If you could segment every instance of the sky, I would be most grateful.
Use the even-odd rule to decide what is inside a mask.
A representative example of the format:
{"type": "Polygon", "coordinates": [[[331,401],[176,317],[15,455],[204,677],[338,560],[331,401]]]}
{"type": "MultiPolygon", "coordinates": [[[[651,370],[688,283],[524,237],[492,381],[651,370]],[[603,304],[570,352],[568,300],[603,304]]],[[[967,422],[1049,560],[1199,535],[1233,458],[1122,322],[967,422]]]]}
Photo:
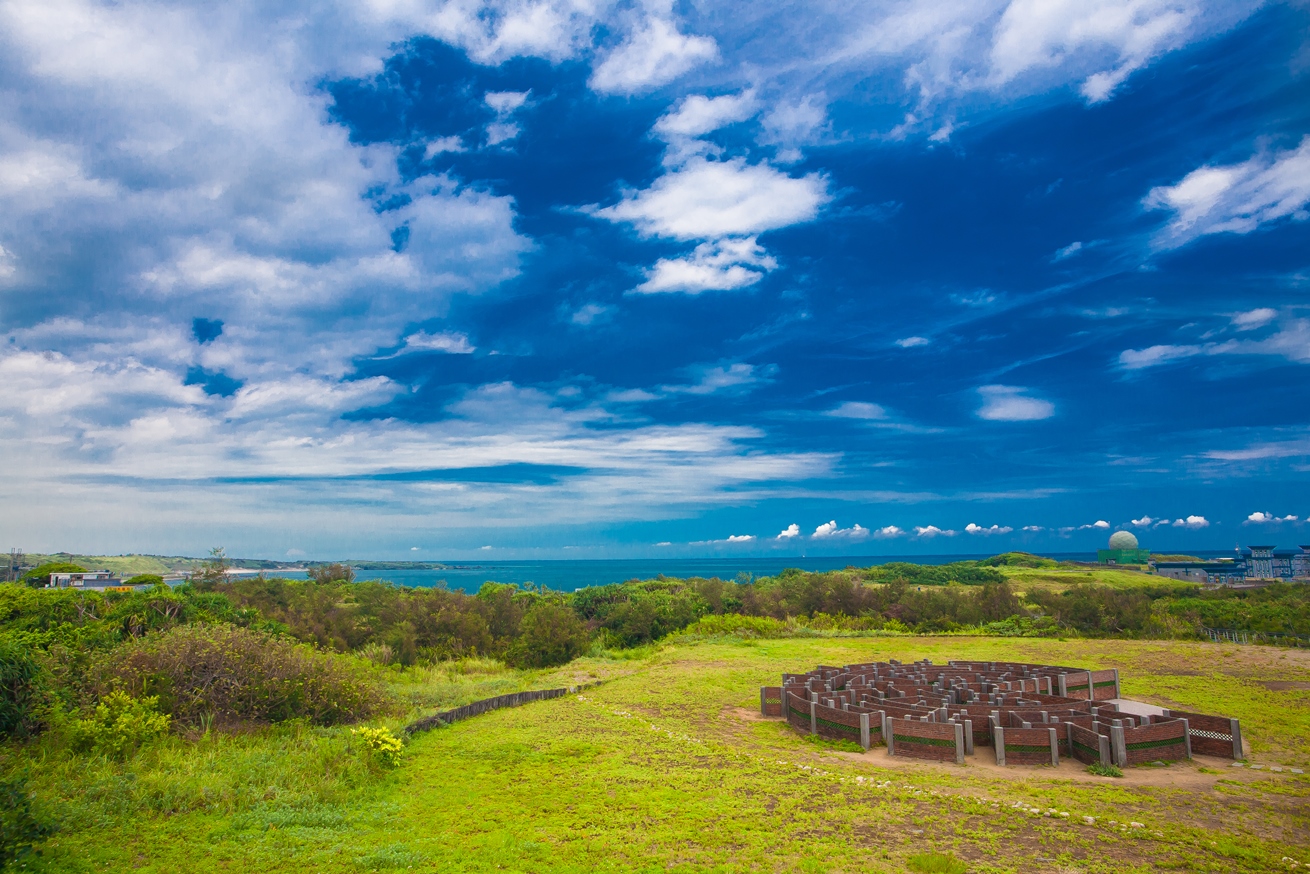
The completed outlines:
{"type": "Polygon", "coordinates": [[[8,549],[203,554],[210,546],[264,558],[579,558],[1089,551],[1123,528],[1157,552],[1310,543],[1310,3],[1173,0],[886,0],[861,4],[563,0],[166,3],[2,0],[0,23],[0,521],[8,549]]]}

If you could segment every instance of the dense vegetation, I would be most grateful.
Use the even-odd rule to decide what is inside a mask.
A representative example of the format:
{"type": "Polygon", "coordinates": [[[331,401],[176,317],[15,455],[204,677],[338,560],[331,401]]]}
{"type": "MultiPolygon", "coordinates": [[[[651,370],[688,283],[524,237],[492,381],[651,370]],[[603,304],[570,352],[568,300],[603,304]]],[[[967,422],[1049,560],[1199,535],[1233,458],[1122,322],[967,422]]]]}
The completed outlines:
{"type": "Polygon", "coordinates": [[[190,585],[106,593],[0,584],[0,735],[23,737],[89,717],[96,706],[117,691],[152,703],[178,734],[299,719],[318,725],[354,722],[394,707],[385,687],[384,671],[473,657],[490,657],[524,670],[565,664],[588,650],[636,648],[673,634],[771,636],[833,632],[939,633],[968,632],[1007,636],[1198,638],[1204,626],[1310,636],[1310,586],[1278,585],[1251,591],[1208,591],[1177,585],[1104,586],[1074,574],[1064,587],[1017,591],[1000,568],[1046,568],[1048,560],[1017,554],[940,566],[901,564],[819,573],[791,569],[764,579],[656,579],[580,589],[572,594],[489,582],[474,594],[437,588],[404,588],[376,581],[355,582],[350,566],[320,565],[309,580],[226,577],[218,550],[190,585]]]}

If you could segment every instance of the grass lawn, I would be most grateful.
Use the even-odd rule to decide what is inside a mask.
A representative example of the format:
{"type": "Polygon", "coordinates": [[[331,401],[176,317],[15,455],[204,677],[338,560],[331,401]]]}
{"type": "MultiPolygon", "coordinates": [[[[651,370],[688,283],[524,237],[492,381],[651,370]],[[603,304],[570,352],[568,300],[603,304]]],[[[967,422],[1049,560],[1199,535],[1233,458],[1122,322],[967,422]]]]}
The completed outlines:
{"type": "Polygon", "coordinates": [[[1074,584],[1081,583],[1099,585],[1122,589],[1149,587],[1165,589],[1176,588],[1195,588],[1196,584],[1138,571],[1116,568],[1039,568],[999,567],[1001,571],[1018,592],[1028,592],[1036,589],[1063,590],[1074,584]]]}
{"type": "Polygon", "coordinates": [[[41,809],[58,813],[64,826],[27,869],[42,871],[651,871],[907,871],[911,857],[929,850],[953,856],[973,871],[1127,872],[1131,871],[1248,872],[1291,870],[1284,857],[1310,864],[1310,776],[1230,768],[1219,760],[1130,769],[1123,779],[1093,777],[1077,766],[997,769],[985,747],[963,767],[889,759],[881,747],[862,755],[811,741],[758,714],[758,687],[815,665],[893,658],[992,658],[1120,668],[1126,696],[1241,716],[1254,763],[1303,768],[1310,764],[1310,652],[1191,643],[928,637],[868,637],[709,642],[668,645],[631,660],[583,659],[554,674],[519,675],[486,662],[405,676],[403,686],[416,707],[597,676],[609,681],[582,694],[494,713],[415,737],[398,769],[383,773],[360,756],[347,729],[322,730],[293,726],[190,744],[176,740],[120,766],[37,746],[5,751],[6,771],[26,761],[41,809]]]}

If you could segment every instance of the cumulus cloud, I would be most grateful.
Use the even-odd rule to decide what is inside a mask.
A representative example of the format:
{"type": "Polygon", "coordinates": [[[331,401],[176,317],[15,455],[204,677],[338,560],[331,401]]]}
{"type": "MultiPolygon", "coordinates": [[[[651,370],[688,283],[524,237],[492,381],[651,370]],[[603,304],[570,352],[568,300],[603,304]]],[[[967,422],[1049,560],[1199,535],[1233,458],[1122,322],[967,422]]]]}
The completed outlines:
{"type": "Polygon", "coordinates": [[[1178,518],[1172,523],[1172,527],[1192,529],[1200,529],[1209,527],[1210,523],[1204,516],[1194,515],[1190,515],[1184,518],[1178,518]]]}
{"type": "Polygon", "coordinates": [[[665,139],[684,137],[699,137],[731,124],[745,121],[753,117],[758,110],[758,104],[753,91],[749,90],[740,93],[711,97],[700,95],[691,95],[682,99],[676,108],[662,116],[653,127],[653,133],[665,139]]]}
{"type": "Polygon", "coordinates": [[[765,164],[748,164],[741,158],[715,162],[697,156],[678,169],[660,176],[648,189],[632,193],[613,206],[593,210],[596,215],[615,222],[632,223],[642,234],[683,240],[743,237],[813,219],[829,198],[826,178],[814,173],[796,179],[765,164]]]}
{"type": "Polygon", "coordinates": [[[831,520],[818,526],[812,535],[812,539],[834,539],[838,538],[855,539],[863,539],[869,535],[869,530],[856,523],[850,528],[843,529],[839,527],[835,520],[831,520]]]}
{"type": "Polygon", "coordinates": [[[668,292],[680,292],[695,294],[711,290],[735,290],[753,285],[761,279],[765,273],[777,268],[777,261],[758,245],[754,236],[740,238],[729,238],[699,244],[690,255],[680,258],[660,259],[648,273],[646,282],[633,289],[633,293],[645,294],[668,292]]]}
{"type": "Polygon", "coordinates": [[[725,541],[729,543],[737,543],[750,542],[756,539],[754,535],[730,535],[725,541]]]}
{"type": "Polygon", "coordinates": [[[1097,520],[1095,522],[1078,526],[1079,530],[1107,530],[1111,528],[1110,522],[1103,520],[1097,520]]]}
{"type": "Polygon", "coordinates": [[[650,18],[634,29],[622,43],[601,60],[594,69],[590,82],[592,88],[603,93],[632,94],[664,85],[699,65],[718,58],[718,46],[712,37],[682,34],[673,22],[659,18],[650,18]]]}
{"type": "Polygon", "coordinates": [[[1151,526],[1154,522],[1158,521],[1148,515],[1144,515],[1143,517],[1131,520],[1130,524],[1135,527],[1143,528],[1151,526]]]}
{"type": "Polygon", "coordinates": [[[904,530],[895,525],[888,525],[874,530],[873,536],[878,539],[891,539],[900,537],[906,534],[904,530]]]}
{"type": "Polygon", "coordinates": [[[1257,511],[1248,515],[1244,524],[1275,524],[1285,522],[1294,522],[1298,521],[1298,516],[1289,514],[1282,517],[1277,516],[1267,512],[1257,511]]]}
{"type": "Polygon", "coordinates": [[[983,402],[976,414],[979,418],[991,421],[1031,421],[1047,419],[1054,415],[1055,405],[1049,401],[1029,396],[1029,389],[1023,387],[1000,385],[980,386],[977,390],[983,402]]]}
{"type": "Polygon", "coordinates": [[[798,524],[793,523],[781,531],[774,539],[782,541],[790,540],[800,536],[801,533],[798,524]]]}
{"type": "Polygon", "coordinates": [[[964,529],[966,533],[977,535],[987,535],[1006,534],[1011,533],[1014,529],[1009,526],[1001,526],[994,524],[989,527],[983,527],[973,523],[969,523],[964,529]]]}
{"type": "Polygon", "coordinates": [[[1024,526],[1021,530],[1025,532],[1035,533],[1040,531],[1045,530],[1043,526],[1030,525],[1028,526],[1024,526]]]}
{"type": "Polygon", "coordinates": [[[1175,185],[1155,187],[1142,202],[1147,208],[1173,211],[1173,218],[1155,239],[1162,249],[1180,246],[1200,236],[1218,233],[1247,234],[1263,225],[1285,218],[1302,221],[1310,216],[1306,206],[1310,201],[1310,136],[1306,136],[1295,149],[1280,152],[1260,153],[1240,164],[1205,166],[1192,171],[1175,185]]]}
{"type": "Polygon", "coordinates": [[[839,418],[845,418],[861,420],[885,420],[889,417],[886,409],[879,404],[866,402],[852,401],[847,401],[832,410],[828,411],[826,415],[839,418]]]}
{"type": "Polygon", "coordinates": [[[951,537],[956,536],[957,532],[950,529],[942,529],[934,525],[916,526],[914,529],[915,536],[923,538],[933,538],[939,536],[944,536],[951,537]]]}

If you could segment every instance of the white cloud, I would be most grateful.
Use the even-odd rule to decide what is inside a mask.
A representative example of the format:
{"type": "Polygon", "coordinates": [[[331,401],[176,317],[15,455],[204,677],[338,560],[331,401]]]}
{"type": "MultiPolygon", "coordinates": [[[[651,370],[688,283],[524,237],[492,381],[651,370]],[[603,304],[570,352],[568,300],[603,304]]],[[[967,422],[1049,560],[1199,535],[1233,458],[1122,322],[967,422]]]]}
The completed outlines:
{"type": "Polygon", "coordinates": [[[1135,527],[1148,527],[1157,521],[1148,515],[1145,515],[1138,519],[1133,519],[1130,524],[1135,527]]]}
{"type": "Polygon", "coordinates": [[[676,292],[695,294],[710,290],[735,290],[753,285],[763,277],[764,273],[777,268],[777,261],[758,245],[754,236],[740,238],[727,238],[698,245],[690,255],[673,259],[660,259],[648,273],[646,281],[631,291],[642,294],[676,292]]]}
{"type": "Polygon", "coordinates": [[[829,416],[862,420],[884,420],[888,418],[887,410],[880,405],[873,403],[853,401],[846,401],[834,409],[827,412],[829,416]]]}
{"type": "Polygon", "coordinates": [[[606,396],[607,400],[612,402],[627,403],[642,403],[659,399],[663,396],[661,395],[640,389],[630,389],[611,392],[606,396]]]}
{"type": "Polygon", "coordinates": [[[670,237],[683,240],[747,236],[813,219],[829,198],[826,179],[815,173],[796,179],[765,164],[748,164],[740,158],[716,162],[695,156],[683,166],[658,178],[649,189],[631,193],[613,206],[593,210],[595,214],[611,221],[631,223],[644,235],[670,237]]]}
{"type": "Polygon", "coordinates": [[[1077,530],[1107,530],[1111,528],[1111,524],[1104,520],[1098,520],[1092,523],[1080,525],[1077,530]]]}
{"type": "Polygon", "coordinates": [[[522,92],[506,91],[504,92],[489,92],[485,94],[484,101],[488,107],[500,115],[507,115],[521,108],[527,102],[530,92],[522,92]]]}
{"type": "Polygon", "coordinates": [[[1248,515],[1244,524],[1275,524],[1285,522],[1294,522],[1298,521],[1298,516],[1289,514],[1282,517],[1278,517],[1270,513],[1266,512],[1257,511],[1248,515]]]}
{"type": "Polygon", "coordinates": [[[732,543],[752,542],[757,538],[753,535],[730,535],[725,542],[732,543]]]}
{"type": "Polygon", "coordinates": [[[1087,77],[1079,90],[1090,104],[1103,101],[1132,73],[1156,56],[1182,43],[1192,26],[1196,11],[1191,4],[1168,0],[1012,0],[998,23],[991,51],[991,83],[1001,86],[1031,71],[1065,65],[1072,56],[1085,55],[1094,63],[1108,61],[1110,66],[1087,77]]]}
{"type": "Polygon", "coordinates": [[[748,90],[740,93],[711,97],[700,95],[691,95],[680,101],[677,107],[660,118],[653,127],[653,132],[664,139],[683,137],[699,137],[730,124],[748,120],[758,111],[754,91],[748,90]]]}
{"type": "Polygon", "coordinates": [[[793,523],[781,531],[774,539],[782,541],[790,540],[800,536],[800,529],[797,524],[793,523]]]}
{"type": "Polygon", "coordinates": [[[780,145],[793,148],[814,141],[827,125],[826,100],[820,95],[806,95],[799,100],[778,102],[763,118],[764,133],[763,142],[780,145]]]}
{"type": "MultiPolygon", "coordinates": [[[[1137,370],[1200,356],[1245,355],[1278,356],[1297,363],[1310,363],[1310,319],[1290,319],[1283,322],[1276,331],[1257,340],[1236,339],[1200,344],[1174,345],[1157,345],[1138,350],[1125,350],[1118,356],[1118,363],[1124,370],[1137,370]]],[[[1234,327],[1240,332],[1257,329],[1268,324],[1273,317],[1266,319],[1266,311],[1255,310],[1250,313],[1239,314],[1238,318],[1250,316],[1248,323],[1235,323],[1234,327]]]]}
{"type": "Polygon", "coordinates": [[[594,303],[588,303],[580,307],[570,315],[570,321],[574,324],[582,326],[590,326],[605,318],[613,311],[613,307],[594,303]]]}
{"type": "Polygon", "coordinates": [[[1076,241],[1060,249],[1052,256],[1052,260],[1057,261],[1061,261],[1069,258],[1076,254],[1084,248],[1084,244],[1080,241],[1076,241]]]}
{"type": "Polygon", "coordinates": [[[964,529],[966,533],[977,535],[985,535],[1006,534],[1011,533],[1014,529],[1009,526],[1001,526],[994,524],[989,527],[983,527],[973,523],[969,523],[964,529]]]}
{"type": "Polygon", "coordinates": [[[929,339],[919,336],[911,336],[894,341],[896,345],[902,348],[914,348],[929,345],[931,341],[929,339]]]}
{"type": "Polygon", "coordinates": [[[1118,360],[1121,367],[1128,370],[1141,369],[1196,356],[1205,352],[1204,347],[1197,345],[1177,345],[1159,344],[1139,350],[1125,350],[1121,352],[1118,360]]]}
{"type": "Polygon", "coordinates": [[[1029,525],[1031,526],[1024,526],[1021,530],[1025,532],[1038,532],[1046,529],[1042,526],[1029,525]]]}
{"type": "Polygon", "coordinates": [[[1277,311],[1267,307],[1234,314],[1231,318],[1232,325],[1239,331],[1253,330],[1264,326],[1277,317],[1277,311]]]}
{"type": "Polygon", "coordinates": [[[1310,136],[1306,136],[1296,149],[1272,153],[1260,153],[1239,164],[1216,166],[1208,165],[1194,170],[1173,186],[1162,186],[1152,189],[1143,202],[1147,208],[1172,210],[1174,217],[1155,239],[1158,246],[1169,248],[1180,246],[1199,236],[1217,233],[1246,234],[1265,224],[1286,218],[1302,221],[1310,216],[1306,206],[1310,201],[1310,136]]]}
{"type": "Polygon", "coordinates": [[[835,520],[831,520],[816,527],[811,539],[833,539],[837,538],[856,539],[863,539],[869,536],[869,530],[858,524],[846,529],[839,528],[835,520]]]}
{"type": "Polygon", "coordinates": [[[472,354],[477,348],[470,344],[467,335],[461,332],[448,331],[431,334],[424,331],[420,331],[405,338],[402,352],[417,351],[436,351],[454,354],[472,354]]]}
{"type": "Polygon", "coordinates": [[[1196,530],[1209,527],[1210,523],[1205,517],[1197,515],[1190,515],[1186,517],[1177,519],[1172,523],[1172,527],[1184,528],[1196,530]]]}
{"type": "Polygon", "coordinates": [[[592,88],[603,93],[632,94],[654,88],[670,82],[698,65],[718,58],[718,49],[714,38],[681,34],[674,23],[660,18],[650,18],[633,30],[624,42],[607,55],[594,69],[590,82],[592,88]]]}
{"type": "Polygon", "coordinates": [[[880,539],[891,539],[903,536],[907,533],[896,525],[889,525],[876,529],[873,533],[874,537],[880,539]]]}
{"type": "Polygon", "coordinates": [[[679,393],[697,395],[706,395],[725,390],[740,390],[754,385],[765,379],[776,369],[771,366],[762,367],[740,362],[729,365],[704,366],[697,369],[698,377],[694,383],[682,385],[663,385],[659,388],[666,393],[679,393]]]}
{"type": "Polygon", "coordinates": [[[980,418],[991,421],[1031,421],[1047,419],[1054,415],[1054,405],[1049,401],[1028,396],[1029,389],[1022,387],[999,385],[987,385],[976,389],[984,402],[976,414],[980,418]]]}
{"type": "Polygon", "coordinates": [[[939,536],[944,536],[951,537],[956,536],[957,532],[950,529],[942,529],[934,525],[916,526],[914,529],[915,536],[930,539],[939,536]]]}

